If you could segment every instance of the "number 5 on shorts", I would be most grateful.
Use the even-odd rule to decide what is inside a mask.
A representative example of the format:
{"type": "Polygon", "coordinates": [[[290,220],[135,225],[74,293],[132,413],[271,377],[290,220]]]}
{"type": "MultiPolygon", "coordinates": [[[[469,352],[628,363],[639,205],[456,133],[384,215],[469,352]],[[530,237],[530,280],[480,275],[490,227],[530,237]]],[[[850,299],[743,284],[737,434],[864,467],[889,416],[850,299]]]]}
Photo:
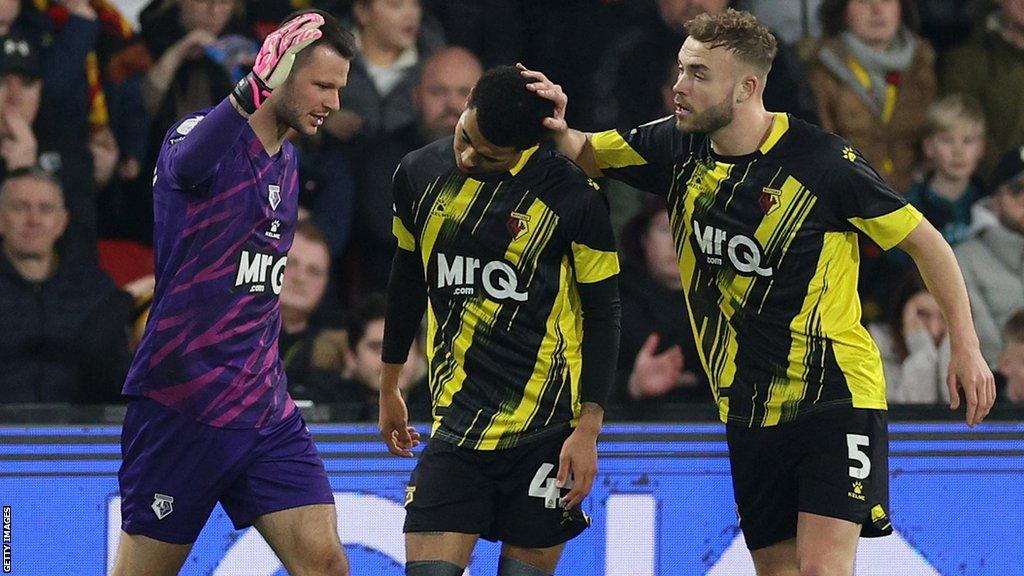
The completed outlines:
{"type": "Polygon", "coordinates": [[[847,434],[848,455],[849,459],[857,462],[861,465],[857,467],[849,466],[849,477],[860,480],[867,478],[871,470],[871,463],[867,454],[860,447],[868,447],[869,443],[869,439],[866,435],[851,434],[847,434]]]}
{"type": "MultiPolygon", "coordinates": [[[[530,484],[528,494],[529,496],[534,497],[543,498],[545,503],[545,507],[549,509],[555,509],[559,503],[560,494],[556,482],[556,478],[549,478],[548,475],[556,466],[550,463],[542,463],[535,474],[530,484]]],[[[572,487],[573,483],[571,475],[564,488],[568,489],[572,487]]]]}

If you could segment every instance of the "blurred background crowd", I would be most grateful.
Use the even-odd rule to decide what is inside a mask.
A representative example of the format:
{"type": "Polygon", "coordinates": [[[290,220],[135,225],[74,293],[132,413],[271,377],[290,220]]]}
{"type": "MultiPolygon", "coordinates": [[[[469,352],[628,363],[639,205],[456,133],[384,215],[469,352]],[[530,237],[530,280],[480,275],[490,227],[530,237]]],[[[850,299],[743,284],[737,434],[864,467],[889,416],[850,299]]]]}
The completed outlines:
{"type": "MultiPolygon", "coordinates": [[[[177,118],[220,101],[247,70],[263,37],[295,8],[319,7],[336,15],[354,32],[359,46],[339,112],[332,114],[317,137],[300,139],[301,217],[280,297],[283,328],[279,347],[293,397],[305,405],[346,405],[348,418],[374,420],[384,316],[382,298],[395,245],[391,232],[390,177],[403,155],[431,141],[451,134],[473,84],[487,66],[519,62],[548,73],[570,95],[569,124],[582,129],[628,128],[671,113],[676,56],[688,18],[733,7],[751,11],[774,30],[782,45],[769,78],[765,104],[849,138],[895,190],[920,209],[954,247],[966,278],[983,353],[999,374],[1000,403],[1024,403],[1024,0],[154,0],[142,4],[104,0],[0,0],[0,341],[0,403],[117,404],[125,372],[144,325],[153,289],[151,178],[162,136],[177,118]]],[[[664,202],[617,183],[605,182],[622,258],[623,327],[619,375],[611,418],[642,417],[651,406],[712,402],[689,327],[664,202]]],[[[864,319],[883,353],[890,403],[948,403],[945,374],[949,351],[943,318],[907,256],[862,243],[860,289],[864,319]]],[[[430,419],[423,343],[412,350],[404,384],[413,420],[430,419]]]]}

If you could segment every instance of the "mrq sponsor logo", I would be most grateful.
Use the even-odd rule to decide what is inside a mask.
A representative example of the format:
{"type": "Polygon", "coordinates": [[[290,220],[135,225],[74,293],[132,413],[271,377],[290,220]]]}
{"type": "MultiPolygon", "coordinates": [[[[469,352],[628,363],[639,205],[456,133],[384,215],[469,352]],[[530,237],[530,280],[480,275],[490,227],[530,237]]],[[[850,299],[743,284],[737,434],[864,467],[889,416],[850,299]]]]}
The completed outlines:
{"type": "Polygon", "coordinates": [[[458,255],[451,257],[439,252],[437,259],[437,271],[436,288],[453,288],[453,295],[476,296],[478,287],[489,297],[494,300],[511,300],[519,302],[527,301],[528,293],[519,291],[519,278],[514,268],[506,262],[498,260],[482,263],[480,259],[458,255]]]}
{"type": "Polygon", "coordinates": [[[731,235],[725,230],[711,226],[702,226],[698,221],[694,220],[694,235],[700,252],[705,255],[707,264],[722,266],[726,257],[734,269],[742,275],[751,275],[756,274],[760,276],[769,277],[773,275],[773,267],[762,267],[763,249],[755,240],[740,234],[731,235]]]}
{"type": "Polygon", "coordinates": [[[271,292],[275,295],[279,295],[281,290],[287,257],[243,248],[239,254],[234,285],[234,290],[251,293],[262,293],[271,292]]]}

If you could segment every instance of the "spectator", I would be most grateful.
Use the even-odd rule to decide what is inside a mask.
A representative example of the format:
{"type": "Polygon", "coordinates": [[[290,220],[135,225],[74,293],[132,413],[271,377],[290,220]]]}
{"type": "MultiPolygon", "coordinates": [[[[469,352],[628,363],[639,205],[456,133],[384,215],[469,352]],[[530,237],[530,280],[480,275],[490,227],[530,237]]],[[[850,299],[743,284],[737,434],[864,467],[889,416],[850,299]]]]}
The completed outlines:
{"type": "MultiPolygon", "coordinates": [[[[595,74],[594,86],[595,94],[592,124],[596,125],[629,128],[657,118],[663,107],[661,86],[650,82],[650,78],[663,78],[665,70],[675,62],[681,45],[686,37],[684,23],[702,12],[716,13],[724,11],[730,3],[726,0],[657,0],[659,18],[649,24],[630,27],[617,36],[605,52],[595,74]]],[[[807,121],[816,122],[816,113],[814,99],[795,55],[789,48],[781,45],[773,63],[764,97],[767,109],[788,112],[807,121]]]]}
{"type": "MultiPolygon", "coordinates": [[[[131,25],[112,4],[104,0],[39,0],[36,4],[43,7],[53,33],[52,43],[47,46],[43,56],[43,106],[58,118],[61,131],[69,137],[88,139],[97,134],[111,137],[111,115],[106,94],[105,67],[113,54],[127,46],[135,38],[131,25]]],[[[111,179],[108,173],[105,177],[97,177],[97,183],[101,188],[111,179]]]]}
{"type": "Polygon", "coordinates": [[[287,376],[289,389],[293,396],[314,401],[323,401],[317,390],[309,389],[312,383],[308,375],[312,369],[312,355],[315,341],[323,328],[323,324],[315,314],[322,302],[327,287],[330,269],[330,256],[324,235],[312,222],[305,220],[297,224],[294,240],[289,253],[280,300],[282,330],[279,340],[280,354],[287,376]]]}
{"type": "Polygon", "coordinates": [[[994,220],[982,224],[976,235],[955,247],[957,258],[964,275],[971,301],[974,322],[979,338],[983,355],[990,364],[994,365],[1002,348],[1000,329],[1015,311],[1024,306],[1024,206],[1024,148],[1011,150],[1003,156],[993,173],[994,190],[990,199],[990,207],[995,216],[994,220]]]}
{"type": "Polygon", "coordinates": [[[1014,313],[1006,323],[1003,329],[1003,348],[998,360],[998,369],[1004,383],[1004,387],[1001,394],[997,398],[1013,404],[1020,405],[1024,404],[1024,309],[1020,309],[1014,313]]]}
{"type": "Polygon", "coordinates": [[[0,37],[11,35],[22,37],[28,37],[37,44],[46,44],[52,32],[46,17],[40,9],[40,5],[34,0],[0,0],[0,37]]]}
{"type": "Polygon", "coordinates": [[[11,30],[20,13],[20,0],[0,0],[0,37],[6,36],[11,30]]]}
{"type": "Polygon", "coordinates": [[[422,10],[419,0],[355,0],[353,7],[357,42],[361,51],[352,62],[342,110],[331,115],[324,125],[330,134],[345,143],[357,136],[370,142],[413,124],[417,118],[412,103],[412,91],[418,76],[421,63],[445,43],[440,29],[422,28],[422,10]]]}
{"type": "Polygon", "coordinates": [[[471,52],[463,48],[451,47],[440,51],[424,63],[420,78],[413,91],[413,102],[417,111],[416,139],[413,143],[413,150],[437,139],[451,136],[473,88],[483,71],[480,60],[471,52]]]}
{"type": "Polygon", "coordinates": [[[806,38],[821,36],[821,24],[816,15],[823,0],[737,0],[734,4],[736,9],[749,11],[761,22],[773,30],[781,42],[792,45],[806,38]]]}
{"type": "Polygon", "coordinates": [[[967,236],[971,223],[971,207],[985,194],[981,186],[973,177],[984,152],[986,126],[983,112],[972,97],[957,94],[943,97],[932,104],[927,111],[927,130],[922,149],[931,169],[924,180],[911,186],[905,196],[942,234],[951,245],[956,245],[967,236]]]}
{"type": "Polygon", "coordinates": [[[881,352],[887,389],[887,399],[890,403],[905,404],[936,404],[949,402],[949,392],[945,382],[950,354],[946,325],[938,304],[915,269],[907,274],[897,290],[886,324],[872,324],[869,329],[881,352]]]}
{"type": "Polygon", "coordinates": [[[4,368],[0,377],[0,387],[4,392],[1,402],[108,402],[117,400],[128,365],[127,325],[131,307],[131,296],[117,290],[111,280],[95,265],[59,256],[55,245],[69,223],[60,183],[39,168],[24,168],[10,173],[0,189],[0,235],[2,242],[0,261],[0,315],[6,323],[0,337],[0,354],[4,368]]]}
{"type": "Polygon", "coordinates": [[[937,82],[934,70],[934,52],[915,32],[919,20],[914,0],[823,0],[820,15],[826,37],[822,42],[807,74],[818,101],[818,114],[822,128],[848,139],[861,151],[868,162],[877,168],[888,184],[897,190],[906,190],[910,185],[926,123],[925,112],[935,95],[937,82]]]}
{"type": "Polygon", "coordinates": [[[109,192],[107,206],[121,221],[107,225],[111,235],[152,243],[152,214],[151,180],[158,152],[167,130],[185,114],[215,105],[234,87],[228,64],[217,59],[226,45],[237,46],[238,41],[249,42],[254,56],[256,46],[248,37],[241,0],[151,0],[139,15],[141,43],[135,42],[113,56],[115,65],[111,75],[120,79],[116,92],[120,106],[134,110],[133,119],[114,126],[133,143],[120,169],[123,182],[118,182],[118,188],[109,192]],[[148,125],[138,120],[140,114],[149,118],[148,125]],[[141,163],[131,161],[141,154],[141,163]]]}
{"type": "Polygon", "coordinates": [[[662,197],[649,199],[623,230],[621,240],[625,259],[623,272],[620,276],[620,291],[623,309],[621,335],[618,386],[618,400],[642,406],[649,401],[704,401],[710,399],[710,388],[706,385],[687,318],[677,260],[668,214],[662,197]]]}
{"type": "Polygon", "coordinates": [[[206,51],[219,37],[227,35],[244,35],[246,31],[237,0],[154,0],[140,14],[141,36],[155,63],[145,76],[144,91],[147,109],[155,118],[155,141],[159,143],[167,129],[181,115],[215,104],[215,98],[232,89],[232,79],[222,65],[214,60],[206,51]]]}
{"type": "MultiPolygon", "coordinates": [[[[943,97],[932,104],[927,111],[927,131],[922,146],[929,169],[924,179],[912,185],[905,195],[907,201],[919,209],[932,225],[936,227],[950,245],[955,245],[969,236],[972,222],[972,207],[984,196],[984,191],[974,174],[984,150],[985,119],[976,102],[969,96],[956,94],[943,97]]],[[[904,251],[892,250],[876,258],[865,258],[863,265],[866,270],[863,297],[874,302],[884,302],[895,287],[894,281],[905,276],[915,268],[910,258],[904,251]]]]}
{"type": "Polygon", "coordinates": [[[0,145],[0,175],[14,170],[39,166],[56,177],[61,183],[70,218],[70,224],[65,240],[66,256],[80,257],[95,261],[97,236],[96,195],[93,158],[81,141],[63,136],[44,127],[50,114],[39,115],[42,90],[42,71],[38,46],[30,38],[10,35],[0,45],[0,145]]]}
{"type": "Polygon", "coordinates": [[[998,7],[979,22],[967,43],[950,51],[944,61],[941,76],[944,91],[949,93],[961,92],[975,97],[984,109],[988,127],[986,153],[982,163],[981,174],[988,182],[1001,152],[1024,145],[1024,102],[1017,89],[1009,88],[1024,86],[1024,0],[998,0],[998,7]]]}
{"type": "Polygon", "coordinates": [[[469,94],[482,72],[481,64],[473,54],[463,48],[451,47],[440,51],[424,62],[422,72],[412,94],[418,122],[377,142],[373,154],[367,156],[361,166],[358,179],[360,193],[356,205],[355,232],[360,240],[350,261],[358,261],[361,276],[358,281],[351,279],[362,286],[360,292],[379,291],[385,289],[396,242],[392,232],[392,202],[391,179],[397,165],[406,154],[436,139],[452,137],[455,126],[466,104],[469,94]]]}
{"type": "MultiPolygon", "coordinates": [[[[345,367],[342,379],[331,379],[336,393],[336,401],[358,403],[362,405],[358,417],[365,421],[376,421],[378,416],[379,379],[382,366],[381,356],[383,340],[385,306],[383,297],[378,294],[372,294],[364,299],[355,310],[348,331],[345,367]]],[[[411,421],[430,421],[430,399],[426,381],[425,360],[417,344],[410,349],[409,362],[399,385],[407,403],[411,421]]]]}

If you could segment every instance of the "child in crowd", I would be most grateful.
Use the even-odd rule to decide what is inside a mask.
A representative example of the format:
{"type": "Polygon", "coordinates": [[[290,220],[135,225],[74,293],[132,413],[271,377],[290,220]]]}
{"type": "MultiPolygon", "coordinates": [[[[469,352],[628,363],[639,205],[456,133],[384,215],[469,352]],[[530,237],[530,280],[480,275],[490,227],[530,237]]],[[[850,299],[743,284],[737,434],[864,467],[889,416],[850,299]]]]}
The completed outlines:
{"type": "Polygon", "coordinates": [[[1003,348],[998,360],[998,370],[1004,382],[1004,386],[997,397],[997,401],[1003,401],[1013,404],[1024,404],[1024,308],[1016,312],[1006,323],[1003,330],[1003,348]]]}
{"type": "Polygon", "coordinates": [[[940,98],[930,106],[927,113],[927,134],[923,142],[923,152],[930,165],[930,171],[925,179],[911,186],[906,193],[907,200],[922,212],[952,246],[967,237],[971,222],[971,206],[985,194],[974,175],[985,149],[985,122],[982,110],[973,98],[958,93],[940,98]]]}

